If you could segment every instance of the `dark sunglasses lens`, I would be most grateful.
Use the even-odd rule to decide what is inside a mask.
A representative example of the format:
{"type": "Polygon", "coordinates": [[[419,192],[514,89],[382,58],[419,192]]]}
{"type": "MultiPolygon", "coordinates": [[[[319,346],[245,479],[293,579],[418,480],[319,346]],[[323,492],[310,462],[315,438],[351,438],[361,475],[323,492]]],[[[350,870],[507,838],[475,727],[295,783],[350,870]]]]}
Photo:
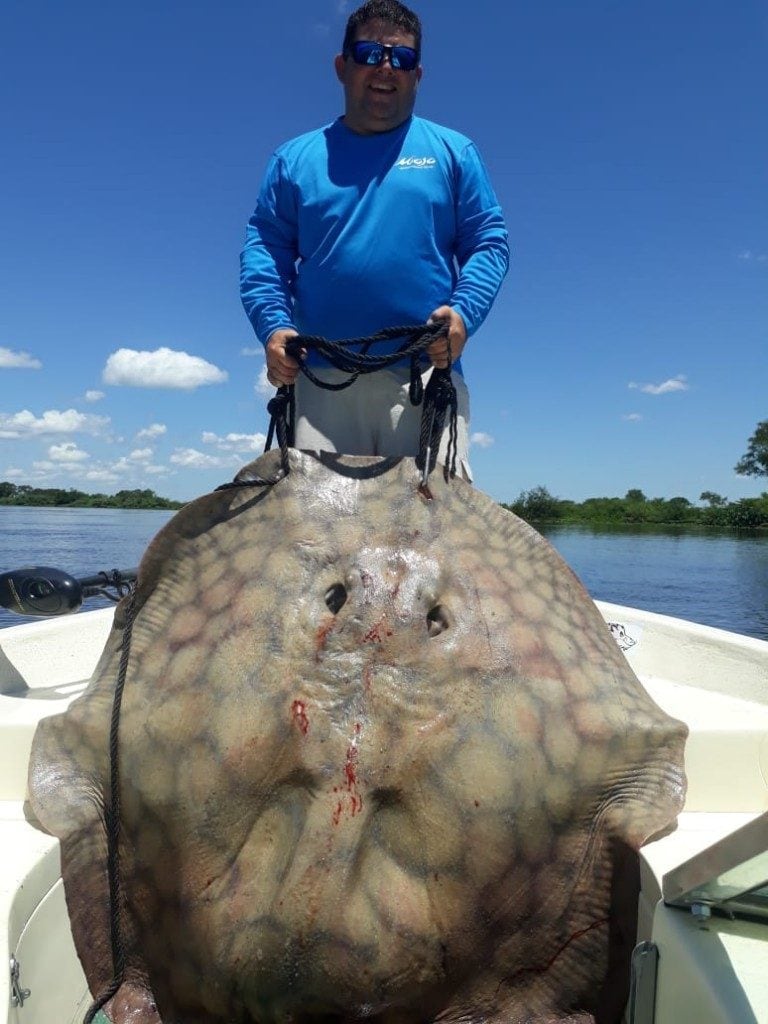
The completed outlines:
{"type": "Polygon", "coordinates": [[[384,54],[384,46],[378,43],[364,41],[353,43],[351,54],[356,64],[377,66],[382,62],[384,54]]]}
{"type": "Polygon", "coordinates": [[[385,53],[389,54],[390,63],[393,68],[406,71],[414,70],[418,63],[418,56],[417,51],[409,47],[401,46],[390,47],[380,43],[368,41],[357,41],[352,45],[351,55],[354,62],[361,65],[378,66],[384,61],[385,53]]]}
{"type": "Polygon", "coordinates": [[[418,57],[416,51],[410,47],[400,46],[394,46],[391,52],[391,63],[393,67],[401,70],[410,71],[416,68],[418,61],[418,57]]]}

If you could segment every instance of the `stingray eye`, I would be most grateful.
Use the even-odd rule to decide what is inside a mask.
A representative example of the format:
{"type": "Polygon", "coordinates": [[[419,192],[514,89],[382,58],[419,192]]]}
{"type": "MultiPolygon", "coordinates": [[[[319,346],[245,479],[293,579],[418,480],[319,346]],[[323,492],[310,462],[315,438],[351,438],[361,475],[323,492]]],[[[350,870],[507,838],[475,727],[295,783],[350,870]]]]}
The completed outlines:
{"type": "Polygon", "coordinates": [[[435,637],[449,628],[450,624],[446,611],[442,605],[436,605],[427,613],[426,620],[428,633],[430,637],[435,637]]]}
{"type": "Polygon", "coordinates": [[[333,614],[337,614],[346,602],[347,598],[347,591],[345,587],[342,583],[337,583],[329,587],[325,593],[324,598],[326,605],[333,614]]]}

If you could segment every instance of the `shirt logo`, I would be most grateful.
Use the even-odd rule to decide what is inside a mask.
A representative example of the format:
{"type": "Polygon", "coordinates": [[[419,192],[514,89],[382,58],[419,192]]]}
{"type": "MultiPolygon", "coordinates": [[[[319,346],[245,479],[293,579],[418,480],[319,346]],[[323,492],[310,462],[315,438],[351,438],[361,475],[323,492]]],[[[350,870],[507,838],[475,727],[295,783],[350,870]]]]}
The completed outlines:
{"type": "Polygon", "coordinates": [[[395,166],[400,169],[428,169],[436,166],[436,158],[432,157],[418,157],[411,156],[404,157],[397,161],[395,166]]]}

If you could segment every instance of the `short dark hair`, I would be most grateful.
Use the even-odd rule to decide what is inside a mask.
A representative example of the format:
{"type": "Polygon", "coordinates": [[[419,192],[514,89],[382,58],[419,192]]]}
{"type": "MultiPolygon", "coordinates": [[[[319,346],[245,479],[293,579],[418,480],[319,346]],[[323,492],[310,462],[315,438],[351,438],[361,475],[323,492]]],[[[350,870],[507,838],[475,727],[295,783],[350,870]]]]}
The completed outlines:
{"type": "Polygon", "coordinates": [[[417,15],[398,0],[369,0],[351,14],[347,23],[343,43],[343,55],[348,55],[355,40],[358,28],[371,20],[379,20],[396,26],[408,34],[414,35],[416,52],[421,53],[422,30],[420,20],[417,15]]]}

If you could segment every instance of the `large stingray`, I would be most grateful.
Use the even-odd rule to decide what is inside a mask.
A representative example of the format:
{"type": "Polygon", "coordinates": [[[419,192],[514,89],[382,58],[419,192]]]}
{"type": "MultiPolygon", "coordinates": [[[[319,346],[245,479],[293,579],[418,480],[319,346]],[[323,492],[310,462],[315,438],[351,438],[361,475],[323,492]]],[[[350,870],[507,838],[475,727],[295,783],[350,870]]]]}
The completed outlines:
{"type": "MultiPolygon", "coordinates": [[[[123,985],[107,1008],[114,1021],[190,1024],[501,1022],[617,1020],[626,994],[627,955],[633,944],[638,846],[672,827],[682,802],[684,726],[665,715],[645,694],[580,582],[539,534],[468,485],[433,475],[431,499],[421,491],[414,462],[291,453],[289,474],[281,479],[278,453],[268,453],[240,475],[273,482],[212,493],[186,506],[154,539],[141,565],[120,724],[121,930],[127,964],[123,985]]],[[[75,942],[93,993],[104,990],[112,976],[104,816],[110,798],[109,721],[129,610],[124,602],[90,686],[65,714],[43,721],[36,736],[30,770],[31,805],[43,826],[61,839],[63,871],[75,942]]]]}

